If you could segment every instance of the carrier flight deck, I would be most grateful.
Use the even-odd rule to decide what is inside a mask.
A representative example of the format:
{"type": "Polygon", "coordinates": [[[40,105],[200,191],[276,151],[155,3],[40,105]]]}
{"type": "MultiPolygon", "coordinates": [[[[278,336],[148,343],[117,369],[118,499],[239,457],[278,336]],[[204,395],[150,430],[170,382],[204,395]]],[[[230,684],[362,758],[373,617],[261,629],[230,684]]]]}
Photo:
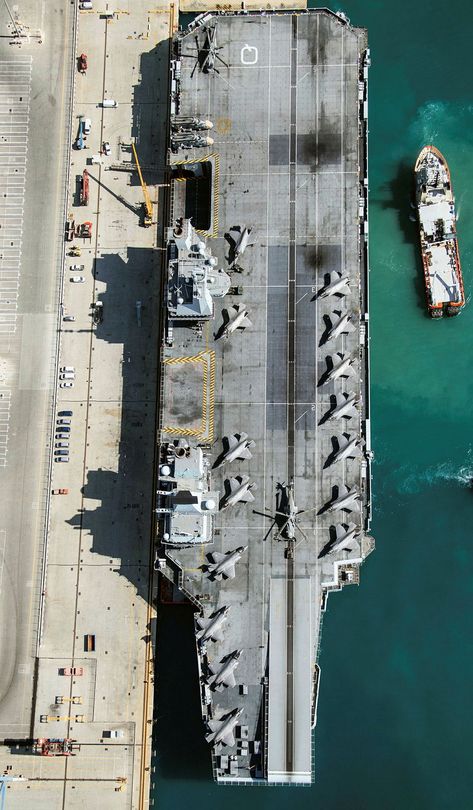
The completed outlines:
{"type": "Polygon", "coordinates": [[[329,592],[359,581],[359,567],[375,544],[369,534],[371,508],[368,333],[367,86],[369,59],[366,30],[353,27],[344,15],[315,8],[309,11],[204,14],[175,36],[170,67],[170,119],[168,161],[171,180],[167,241],[166,322],[163,336],[159,466],[157,479],[158,555],[156,566],[193,601],[203,725],[216,780],[229,783],[309,784],[314,778],[313,734],[319,690],[318,643],[329,592]]]}

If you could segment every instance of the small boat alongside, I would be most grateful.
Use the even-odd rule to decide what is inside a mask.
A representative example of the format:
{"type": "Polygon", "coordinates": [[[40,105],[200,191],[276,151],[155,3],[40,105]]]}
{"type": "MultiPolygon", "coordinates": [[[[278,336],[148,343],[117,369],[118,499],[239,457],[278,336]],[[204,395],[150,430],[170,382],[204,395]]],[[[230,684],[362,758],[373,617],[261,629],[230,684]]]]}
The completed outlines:
{"type": "Polygon", "coordinates": [[[428,310],[430,315],[435,318],[457,315],[465,303],[464,288],[457,241],[455,203],[448,164],[438,149],[430,144],[421,150],[415,165],[416,195],[417,215],[419,223],[421,249],[428,310]]]}

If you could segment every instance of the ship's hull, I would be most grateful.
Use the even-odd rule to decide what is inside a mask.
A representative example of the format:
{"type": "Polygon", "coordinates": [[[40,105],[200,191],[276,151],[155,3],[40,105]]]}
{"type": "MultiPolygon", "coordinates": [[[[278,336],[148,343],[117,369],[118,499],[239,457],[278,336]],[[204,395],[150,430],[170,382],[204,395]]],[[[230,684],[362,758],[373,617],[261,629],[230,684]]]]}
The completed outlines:
{"type": "Polygon", "coordinates": [[[416,200],[427,307],[431,317],[438,318],[444,315],[451,316],[459,313],[465,302],[463,281],[457,241],[455,204],[449,168],[445,158],[436,147],[429,145],[422,149],[415,164],[416,200]]]}

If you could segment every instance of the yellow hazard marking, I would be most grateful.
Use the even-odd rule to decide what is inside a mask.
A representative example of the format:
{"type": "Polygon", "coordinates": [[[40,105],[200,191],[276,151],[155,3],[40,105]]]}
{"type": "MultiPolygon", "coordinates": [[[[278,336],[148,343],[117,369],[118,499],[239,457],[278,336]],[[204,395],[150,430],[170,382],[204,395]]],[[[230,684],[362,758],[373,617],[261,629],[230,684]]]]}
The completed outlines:
{"type": "Polygon", "coordinates": [[[203,373],[202,396],[202,409],[201,424],[199,429],[167,426],[163,427],[163,432],[174,435],[202,438],[206,437],[209,442],[213,441],[214,425],[214,406],[215,384],[215,352],[212,350],[206,350],[196,355],[183,357],[167,358],[163,361],[165,365],[176,365],[192,363],[201,363],[203,373]]]}

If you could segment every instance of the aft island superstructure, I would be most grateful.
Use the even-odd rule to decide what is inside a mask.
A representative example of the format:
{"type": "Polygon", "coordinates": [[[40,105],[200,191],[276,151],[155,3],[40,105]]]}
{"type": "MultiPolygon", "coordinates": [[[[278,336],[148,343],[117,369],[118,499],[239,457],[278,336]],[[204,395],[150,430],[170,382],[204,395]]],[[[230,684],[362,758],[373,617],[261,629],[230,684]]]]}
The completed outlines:
{"type": "Polygon", "coordinates": [[[214,777],[219,781],[236,783],[307,784],[314,779],[313,740],[319,684],[318,648],[322,617],[329,593],[359,580],[360,565],[375,545],[369,534],[371,502],[368,326],[367,111],[368,48],[365,30],[352,27],[344,15],[318,9],[300,12],[222,13],[202,15],[173,39],[169,136],[170,210],[167,236],[166,323],[163,337],[160,439],[157,504],[159,545],[156,566],[193,602],[204,734],[211,748],[214,777]]]}
{"type": "Polygon", "coordinates": [[[429,145],[423,148],[418,157],[415,166],[416,190],[416,199],[420,232],[420,240],[428,311],[433,318],[443,317],[444,311],[448,317],[459,313],[465,302],[462,274],[457,241],[455,204],[449,168],[445,158],[436,147],[429,145]]]}

